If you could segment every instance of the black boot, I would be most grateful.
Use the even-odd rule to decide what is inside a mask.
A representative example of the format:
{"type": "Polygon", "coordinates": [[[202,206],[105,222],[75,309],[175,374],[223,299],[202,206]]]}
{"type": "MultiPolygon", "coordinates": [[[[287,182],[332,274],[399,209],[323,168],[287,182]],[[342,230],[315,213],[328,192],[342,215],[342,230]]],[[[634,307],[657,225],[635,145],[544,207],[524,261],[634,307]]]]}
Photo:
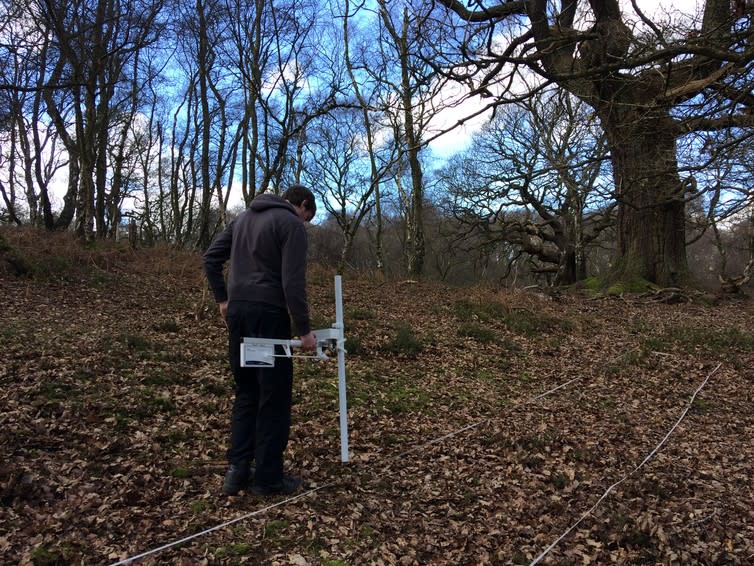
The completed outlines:
{"type": "Polygon", "coordinates": [[[242,490],[246,490],[250,482],[250,478],[254,476],[255,468],[253,463],[242,462],[237,464],[230,464],[225,476],[222,489],[223,495],[235,495],[242,490]]]}
{"type": "Polygon", "coordinates": [[[252,486],[251,490],[252,494],[260,496],[289,495],[295,493],[302,486],[302,479],[297,476],[284,476],[280,482],[270,485],[260,485],[256,484],[252,486]]]}

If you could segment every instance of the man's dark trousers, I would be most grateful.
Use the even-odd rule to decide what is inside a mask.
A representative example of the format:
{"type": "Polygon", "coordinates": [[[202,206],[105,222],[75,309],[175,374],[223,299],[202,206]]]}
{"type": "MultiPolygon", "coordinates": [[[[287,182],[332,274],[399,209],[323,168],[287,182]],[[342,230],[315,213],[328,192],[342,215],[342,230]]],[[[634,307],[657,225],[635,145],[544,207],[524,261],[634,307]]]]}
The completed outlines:
{"type": "MultiPolygon", "coordinates": [[[[283,479],[283,454],[288,442],[291,417],[292,383],[293,375],[291,358],[276,357],[274,368],[242,368],[239,360],[242,337],[253,337],[289,339],[291,335],[290,317],[286,309],[264,303],[244,301],[231,301],[228,306],[227,318],[229,333],[229,359],[235,382],[235,398],[232,411],[231,444],[227,454],[229,463],[243,466],[255,460],[256,466],[255,485],[267,486],[278,484],[283,479]]],[[[282,348],[276,348],[276,353],[282,353],[282,348]]]]}

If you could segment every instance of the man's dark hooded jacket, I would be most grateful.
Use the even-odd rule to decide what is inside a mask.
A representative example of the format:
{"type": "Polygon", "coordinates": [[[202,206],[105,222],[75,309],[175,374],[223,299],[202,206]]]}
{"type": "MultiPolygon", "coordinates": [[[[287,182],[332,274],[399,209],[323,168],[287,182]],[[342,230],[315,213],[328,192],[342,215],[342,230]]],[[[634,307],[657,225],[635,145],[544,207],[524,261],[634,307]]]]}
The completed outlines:
{"type": "Polygon", "coordinates": [[[206,251],[203,257],[204,269],[216,301],[250,301],[266,303],[288,309],[300,336],[307,334],[311,331],[306,290],[306,270],[307,236],[304,224],[291,204],[282,198],[274,195],[263,194],[252,200],[251,206],[230,223],[206,251]],[[223,265],[230,258],[230,266],[227,289],[223,275],[223,265]]]}

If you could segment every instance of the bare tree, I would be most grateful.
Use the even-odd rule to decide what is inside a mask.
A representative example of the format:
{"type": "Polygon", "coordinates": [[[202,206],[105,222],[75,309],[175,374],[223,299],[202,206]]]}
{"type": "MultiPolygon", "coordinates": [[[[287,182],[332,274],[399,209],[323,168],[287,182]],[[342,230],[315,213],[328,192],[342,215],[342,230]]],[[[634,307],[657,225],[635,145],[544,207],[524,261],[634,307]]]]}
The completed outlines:
{"type": "Polygon", "coordinates": [[[319,193],[325,209],[336,222],[342,236],[342,244],[338,268],[338,273],[344,270],[356,235],[364,219],[375,207],[375,175],[378,183],[385,171],[384,157],[376,154],[376,148],[364,142],[370,138],[365,131],[360,110],[352,109],[335,110],[319,120],[309,129],[306,146],[307,157],[303,181],[319,193]]]}
{"type": "Polygon", "coordinates": [[[11,171],[0,187],[15,216],[20,194],[30,202],[28,213],[43,218],[47,225],[68,226],[75,215],[77,232],[86,237],[114,235],[125,199],[137,195],[142,206],[156,205],[141,217],[154,223],[151,233],[178,243],[206,244],[223,220],[239,162],[243,196],[248,203],[256,193],[278,187],[302,175],[302,151],[308,125],[337,105],[336,98],[344,89],[342,60],[337,57],[337,40],[326,38],[335,25],[320,16],[319,4],[305,0],[251,4],[232,0],[199,0],[188,7],[178,4],[163,5],[162,0],[74,0],[65,4],[55,0],[8,1],[9,13],[0,23],[31,31],[24,40],[36,42],[27,49],[15,39],[0,55],[15,65],[3,65],[2,92],[8,94],[7,133],[14,146],[3,165],[11,171]],[[42,145],[57,140],[63,145],[68,167],[68,188],[61,213],[55,218],[43,183],[63,161],[40,162],[40,156],[50,154],[42,145]],[[146,149],[161,163],[155,167],[137,153],[146,149]],[[147,51],[156,46],[166,54],[161,61],[147,51]],[[146,181],[147,170],[157,174],[155,184],[146,181]],[[163,80],[159,91],[152,86],[161,72],[163,80]],[[53,132],[48,142],[36,133],[53,132]]]}
{"type": "Polygon", "coordinates": [[[698,175],[696,181],[704,182],[705,186],[699,187],[699,182],[695,183],[695,190],[702,194],[704,204],[696,218],[697,233],[693,235],[692,242],[700,238],[707,229],[711,229],[718,254],[718,263],[717,276],[723,290],[727,292],[737,292],[743,286],[748,284],[754,274],[754,191],[751,186],[754,169],[754,148],[749,144],[742,146],[737,144],[733,145],[734,151],[730,152],[716,140],[716,144],[709,140],[710,144],[706,148],[711,164],[704,168],[704,176],[698,175]],[[736,261],[729,262],[731,252],[736,261]]]}
{"type": "Polygon", "coordinates": [[[447,82],[422,55],[436,40],[436,26],[427,7],[418,8],[407,3],[390,3],[380,0],[378,9],[379,21],[377,25],[380,62],[373,69],[372,76],[384,86],[379,106],[386,125],[390,128],[396,148],[395,166],[389,176],[394,180],[403,210],[405,230],[403,242],[407,272],[412,276],[421,276],[424,268],[425,245],[423,210],[425,198],[425,185],[422,155],[427,153],[426,145],[433,130],[432,122],[447,104],[442,92],[447,82]]]}
{"type": "MultiPolygon", "coordinates": [[[[4,40],[0,44],[0,97],[3,101],[0,128],[7,137],[3,146],[1,169],[5,171],[6,177],[0,184],[0,190],[11,221],[21,223],[19,192],[23,194],[29,222],[53,229],[56,225],[49,193],[49,184],[58,170],[64,163],[60,151],[56,132],[45,112],[43,94],[47,79],[47,62],[50,52],[50,40],[30,18],[30,6],[28,2],[10,1],[4,3],[6,11],[0,22],[0,34],[4,40]]],[[[65,214],[60,214],[59,219],[65,220],[65,214]]]]}
{"type": "Polygon", "coordinates": [[[133,85],[124,79],[133,73],[138,52],[156,41],[160,31],[158,19],[162,6],[161,1],[145,2],[138,0],[119,2],[112,0],[79,0],[72,2],[57,2],[49,0],[44,2],[30,2],[28,15],[51,39],[48,65],[51,70],[44,86],[46,112],[51,116],[73,164],[69,169],[69,195],[75,186],[76,203],[76,231],[85,238],[91,240],[95,231],[99,237],[105,237],[112,222],[118,220],[107,216],[114,208],[107,206],[108,197],[117,203],[120,195],[110,194],[112,178],[108,173],[113,142],[111,128],[116,128],[120,117],[131,115],[134,102],[133,85]],[[72,114],[71,125],[67,116],[70,110],[72,114]]]}
{"type": "Polygon", "coordinates": [[[380,128],[377,105],[380,95],[379,89],[383,83],[375,78],[368,70],[373,67],[371,53],[371,43],[373,36],[367,32],[362,36],[362,41],[357,47],[358,57],[355,62],[352,56],[352,26],[354,21],[358,21],[363,4],[352,11],[350,1],[346,0],[344,8],[343,29],[344,58],[353,91],[361,111],[364,131],[366,149],[369,159],[369,186],[367,194],[374,194],[375,244],[376,267],[379,273],[385,276],[385,264],[383,246],[383,224],[382,220],[381,183],[391,164],[392,157],[388,160],[389,164],[387,168],[378,163],[378,145],[377,138],[380,128]]]}
{"type": "Polygon", "coordinates": [[[208,246],[215,231],[212,206],[213,200],[216,194],[220,219],[224,219],[226,202],[223,185],[227,178],[230,156],[227,150],[231,133],[229,127],[228,104],[236,88],[227,78],[227,62],[223,55],[223,47],[232,25],[224,4],[219,0],[196,0],[195,5],[181,9],[180,28],[182,35],[181,44],[188,76],[186,93],[191,101],[191,122],[187,119],[186,124],[191,124],[192,140],[190,147],[196,151],[194,161],[199,166],[190,168],[192,186],[198,188],[197,208],[194,212],[192,198],[188,210],[189,232],[195,231],[196,245],[202,249],[208,246]]]}
{"type": "Polygon", "coordinates": [[[243,88],[242,114],[234,140],[240,147],[241,190],[244,202],[248,204],[256,194],[270,190],[279,191],[284,184],[297,181],[301,174],[301,156],[307,137],[306,131],[311,123],[337,106],[339,94],[342,90],[342,61],[332,56],[338,40],[333,35],[335,27],[318,4],[304,0],[288,0],[281,4],[233,2],[227,0],[234,24],[231,30],[232,43],[226,55],[227,61],[233,61],[232,75],[243,88]]]}
{"type": "Polygon", "coordinates": [[[399,14],[391,14],[384,0],[380,0],[380,13],[386,34],[390,41],[387,45],[394,50],[400,72],[400,76],[395,94],[399,97],[402,113],[395,116],[393,123],[394,133],[398,148],[398,161],[400,168],[407,167],[410,172],[410,190],[406,190],[401,181],[401,174],[395,176],[398,189],[402,195],[406,213],[405,249],[408,275],[417,276],[422,275],[425,252],[423,217],[423,204],[424,198],[423,173],[419,158],[421,130],[421,118],[415,115],[416,110],[421,110],[421,101],[414,96],[420,92],[419,85],[426,81],[426,76],[414,64],[417,59],[415,49],[409,42],[412,20],[406,5],[399,14]]]}
{"type": "Polygon", "coordinates": [[[633,10],[622,13],[618,0],[562,0],[557,7],[546,0],[517,0],[505,2],[478,0],[475,10],[456,0],[440,0],[441,4],[461,18],[448,25],[457,44],[444,43],[434,52],[433,63],[452,69],[451,75],[472,85],[475,92],[500,99],[521,94],[516,77],[522,69],[539,74],[544,82],[555,82],[591,106],[599,118],[610,148],[618,208],[617,225],[618,243],[615,276],[625,278],[641,277],[665,286],[682,282],[686,278],[685,225],[686,183],[679,173],[676,146],[678,139],[692,131],[752,127],[754,123],[752,84],[751,6],[733,10],[729,0],[706,0],[700,19],[658,24],[632,4],[633,10]]]}
{"type": "Polygon", "coordinates": [[[446,192],[449,211],[461,225],[467,225],[467,233],[486,233],[488,242],[505,241],[536,260],[532,268],[536,272],[553,275],[556,284],[569,284],[585,278],[587,246],[615,219],[611,214],[614,204],[608,188],[602,186],[609,173],[606,144],[599,127],[595,127],[580,103],[557,88],[507,108],[475,135],[469,148],[450,162],[439,175],[446,192]]]}

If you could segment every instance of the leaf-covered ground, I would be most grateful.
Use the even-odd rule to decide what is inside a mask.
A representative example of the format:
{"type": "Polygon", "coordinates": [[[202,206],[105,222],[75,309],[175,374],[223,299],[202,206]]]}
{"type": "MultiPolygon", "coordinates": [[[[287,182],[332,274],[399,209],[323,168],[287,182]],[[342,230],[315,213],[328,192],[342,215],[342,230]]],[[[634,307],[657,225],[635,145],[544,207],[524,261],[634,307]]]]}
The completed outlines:
{"type": "MultiPolygon", "coordinates": [[[[596,298],[574,292],[556,295],[471,288],[455,289],[432,283],[380,282],[365,276],[344,276],[351,463],[340,463],[335,362],[296,363],[293,434],[287,455],[290,471],[304,475],[305,491],[296,500],[220,496],[232,394],[223,326],[205,291],[198,257],[171,251],[116,251],[47,260],[48,269],[16,276],[7,268],[0,275],[0,555],[7,564],[109,564],[165,546],[138,561],[145,564],[529,564],[540,556],[542,564],[751,564],[754,560],[754,303],[749,299],[667,305],[632,297],[596,298]]],[[[310,295],[317,328],[334,321],[332,274],[320,268],[310,271],[310,295]]]]}

